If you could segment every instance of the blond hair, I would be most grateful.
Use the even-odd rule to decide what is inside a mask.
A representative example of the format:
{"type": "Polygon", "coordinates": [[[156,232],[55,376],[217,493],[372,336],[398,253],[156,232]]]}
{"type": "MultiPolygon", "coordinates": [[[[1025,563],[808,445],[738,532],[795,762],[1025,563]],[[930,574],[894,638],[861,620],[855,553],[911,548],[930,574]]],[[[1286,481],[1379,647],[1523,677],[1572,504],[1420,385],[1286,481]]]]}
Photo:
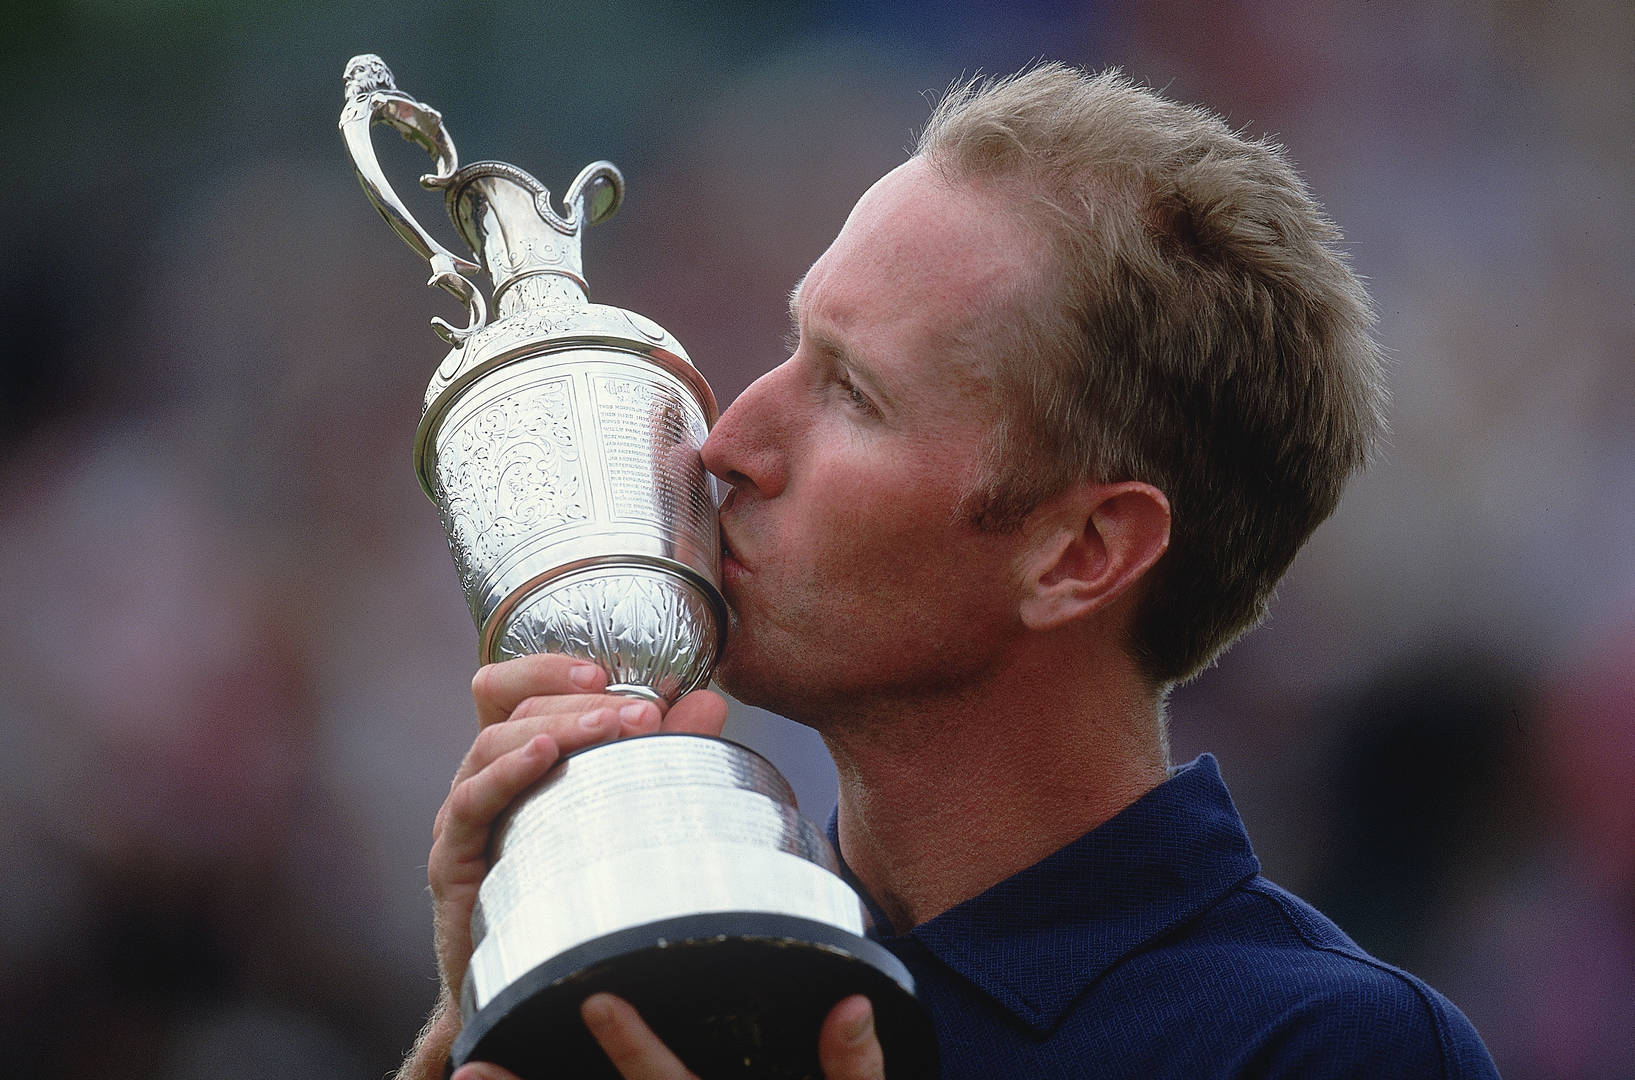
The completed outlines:
{"type": "Polygon", "coordinates": [[[1013,405],[996,437],[990,478],[967,500],[974,519],[991,528],[1014,527],[1040,499],[1076,480],[1146,480],[1166,493],[1173,512],[1171,546],[1151,573],[1127,646],[1156,684],[1188,679],[1263,617],[1274,586],[1312,530],[1333,511],[1346,479],[1364,464],[1384,430],[1384,367],[1367,294],[1339,248],[1340,238],[1278,145],[1242,138],[1210,111],[1169,101],[1112,70],[1094,75],[1051,62],[1003,79],[957,86],[936,107],[917,148],[948,180],[995,194],[1047,254],[989,344],[988,372],[1013,405]]]}

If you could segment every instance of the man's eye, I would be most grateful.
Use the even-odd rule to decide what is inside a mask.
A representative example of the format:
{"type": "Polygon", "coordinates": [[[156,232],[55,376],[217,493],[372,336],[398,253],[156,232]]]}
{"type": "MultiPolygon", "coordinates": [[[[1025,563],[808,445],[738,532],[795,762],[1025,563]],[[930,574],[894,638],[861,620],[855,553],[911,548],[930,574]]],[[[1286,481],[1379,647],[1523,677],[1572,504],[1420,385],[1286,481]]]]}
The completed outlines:
{"type": "Polygon", "coordinates": [[[861,390],[847,378],[841,376],[837,378],[837,383],[852,405],[864,411],[873,412],[874,408],[873,404],[861,390]]]}

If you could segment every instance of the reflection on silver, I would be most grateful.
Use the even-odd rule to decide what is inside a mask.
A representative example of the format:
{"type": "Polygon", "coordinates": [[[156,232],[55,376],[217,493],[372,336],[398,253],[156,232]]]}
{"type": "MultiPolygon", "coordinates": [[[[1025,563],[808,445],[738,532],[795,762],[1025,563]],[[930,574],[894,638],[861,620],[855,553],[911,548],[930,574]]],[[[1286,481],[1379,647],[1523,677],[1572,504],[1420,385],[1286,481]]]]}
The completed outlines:
{"type": "Polygon", "coordinates": [[[742,747],[717,739],[657,736],[604,745],[572,756],[511,813],[495,835],[498,860],[480,888],[481,920],[473,925],[475,947],[461,1003],[469,1016],[534,967],[570,948],[619,930],[700,912],[756,912],[802,916],[861,935],[863,928],[858,898],[835,874],[834,857],[821,833],[797,812],[790,787],[763,758],[742,747]]]}

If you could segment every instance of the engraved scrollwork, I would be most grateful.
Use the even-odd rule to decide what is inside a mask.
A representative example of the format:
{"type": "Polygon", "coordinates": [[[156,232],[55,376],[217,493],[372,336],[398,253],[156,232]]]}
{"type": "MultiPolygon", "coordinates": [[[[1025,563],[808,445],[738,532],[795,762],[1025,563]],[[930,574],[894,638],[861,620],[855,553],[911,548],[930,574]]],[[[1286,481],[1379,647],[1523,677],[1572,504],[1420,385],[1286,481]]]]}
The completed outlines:
{"type": "Polygon", "coordinates": [[[456,427],[444,431],[439,439],[435,495],[462,585],[468,597],[475,596],[482,580],[519,541],[588,517],[582,459],[571,421],[570,380],[563,378],[542,383],[523,394],[510,395],[480,407],[456,427]]]}
{"type": "Polygon", "coordinates": [[[575,278],[563,274],[543,273],[510,280],[499,303],[502,311],[507,317],[538,318],[531,324],[541,336],[554,332],[564,326],[572,315],[585,309],[586,303],[582,286],[575,278]]]}
{"type": "Polygon", "coordinates": [[[511,249],[506,251],[503,257],[496,262],[496,269],[507,275],[514,274],[525,269],[542,266],[558,266],[567,263],[565,255],[557,245],[542,243],[532,237],[524,237],[511,249]]]}
{"type": "Polygon", "coordinates": [[[524,279],[513,286],[502,302],[503,308],[514,308],[512,297],[522,297],[525,304],[533,304],[486,325],[466,340],[462,347],[447,355],[429,383],[423,402],[423,412],[449,386],[465,372],[483,360],[517,346],[537,341],[542,342],[573,324],[585,307],[581,295],[567,292],[570,288],[552,290],[549,286],[529,288],[535,279],[524,279]]]}

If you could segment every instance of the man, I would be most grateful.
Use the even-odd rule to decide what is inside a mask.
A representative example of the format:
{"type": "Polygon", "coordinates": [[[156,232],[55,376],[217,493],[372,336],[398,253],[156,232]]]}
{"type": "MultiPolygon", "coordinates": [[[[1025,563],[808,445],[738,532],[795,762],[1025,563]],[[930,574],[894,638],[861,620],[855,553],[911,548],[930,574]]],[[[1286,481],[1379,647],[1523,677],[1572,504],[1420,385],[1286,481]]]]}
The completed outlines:
{"type": "MultiPolygon", "coordinates": [[[[946,1077],[1491,1076],[1494,1068],[1464,1016],[1422,983],[1369,957],[1315,911],[1263,879],[1211,758],[1168,769],[1163,698],[1261,617],[1273,585],[1378,438],[1384,394],[1367,297],[1335,247],[1339,239],[1278,149],[1238,138],[1215,116],[1168,102],[1118,76],[1042,65],[1014,78],[955,91],[935,111],[915,156],[873,186],[793,294],[797,350],[738,397],[703,446],[703,463],[731,488],[722,509],[723,587],[734,617],[719,680],[737,695],[818,729],[839,766],[838,849],[876,919],[875,934],[908,965],[934,1018],[946,1077]]],[[[719,732],[726,706],[713,692],[694,692],[668,711],[602,694],[604,673],[563,657],[530,657],[483,669],[473,683],[481,731],[438,818],[430,867],[445,1000],[403,1075],[434,1075],[459,1027],[453,999],[471,949],[467,926],[492,818],[564,751],[653,729],[719,732]]],[[[642,1080],[690,1076],[627,1004],[602,994],[584,1003],[584,1020],[626,1077],[642,1080]]],[[[828,1016],[818,1047],[828,1080],[883,1076],[866,999],[848,998],[828,1016]]],[[[474,1063],[457,1080],[509,1075],[474,1063]]]]}

